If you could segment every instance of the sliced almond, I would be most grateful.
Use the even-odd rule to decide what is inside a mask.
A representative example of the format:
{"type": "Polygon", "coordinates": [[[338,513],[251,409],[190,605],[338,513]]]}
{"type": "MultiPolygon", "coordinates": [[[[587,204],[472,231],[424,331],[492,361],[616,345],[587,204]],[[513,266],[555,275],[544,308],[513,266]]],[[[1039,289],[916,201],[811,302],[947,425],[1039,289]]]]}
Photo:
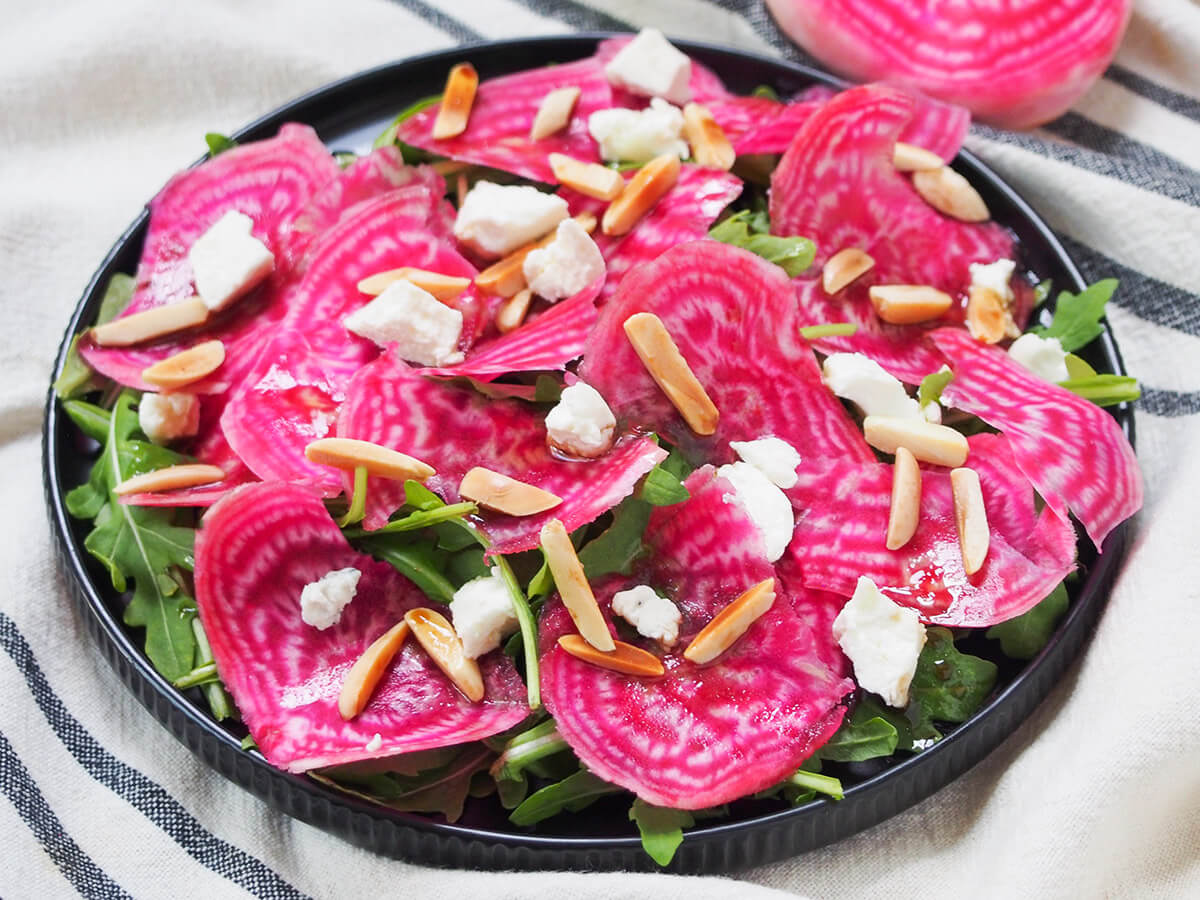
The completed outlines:
{"type": "Polygon", "coordinates": [[[584,640],[598,651],[611,652],[615,650],[616,644],[608,628],[565,527],[559,519],[553,519],[542,527],[540,534],[540,544],[563,603],[584,640]]]}
{"type": "Polygon", "coordinates": [[[620,194],[607,208],[602,219],[601,227],[604,234],[612,236],[623,235],[630,231],[637,223],[676,184],[682,166],[679,157],[673,154],[666,154],[655,158],[639,169],[620,194]]]}
{"type": "Polygon", "coordinates": [[[653,654],[627,643],[616,641],[614,650],[607,652],[599,651],[578,634],[567,634],[559,638],[558,643],[568,654],[594,665],[624,674],[647,677],[660,677],[666,672],[660,659],[653,654]]]}
{"type": "Polygon", "coordinates": [[[890,509],[886,537],[886,547],[890,550],[897,550],[906,545],[915,533],[919,523],[922,483],[920,468],[914,455],[906,446],[899,446],[895,452],[890,509]]]}
{"type": "Polygon", "coordinates": [[[463,498],[477,503],[484,508],[514,516],[526,516],[544,512],[561,504],[562,499],[553,494],[500,473],[481,467],[474,467],[463,476],[458,491],[463,498]]]}
{"type": "Polygon", "coordinates": [[[91,329],[92,340],[99,346],[129,346],[149,341],[204,324],[209,316],[209,309],[199,297],[193,297],[185,300],[154,307],[116,319],[91,329]]]}
{"type": "Polygon", "coordinates": [[[707,436],[715,432],[719,419],[719,411],[681,353],[661,320],[655,314],[643,312],[635,314],[626,319],[623,326],[627,337],[650,375],[664,392],[692,430],[698,435],[707,436]]]}
{"type": "MultiPolygon", "coordinates": [[[[524,261],[527,255],[534,250],[545,246],[554,239],[557,230],[553,230],[540,239],[517,249],[507,256],[489,266],[476,276],[475,284],[482,291],[503,297],[511,297],[527,287],[523,269],[524,261]]],[[[590,234],[596,227],[596,217],[590,213],[583,213],[574,217],[576,222],[590,234]]]]}
{"type": "Polygon", "coordinates": [[[707,107],[694,102],[686,104],[683,110],[684,119],[683,134],[691,148],[694,161],[701,166],[727,171],[733,166],[736,156],[734,149],[728,138],[707,107]]]}
{"type": "Polygon", "coordinates": [[[343,719],[349,721],[362,712],[389,665],[404,643],[410,631],[407,621],[401,621],[372,643],[353,665],[347,675],[338,700],[339,713],[343,719]]]}
{"type": "Polygon", "coordinates": [[[901,172],[913,172],[938,169],[944,167],[944,162],[941,157],[929,150],[912,144],[897,141],[895,145],[893,155],[894,167],[901,172]]]}
{"type": "Polygon", "coordinates": [[[461,172],[457,174],[455,181],[455,188],[456,208],[461,209],[469,190],[469,184],[467,176],[465,172],[461,172]]]}
{"type": "Polygon", "coordinates": [[[147,492],[162,492],[204,485],[221,481],[225,476],[224,471],[216,466],[204,464],[183,464],[167,467],[128,478],[112,489],[116,495],[124,495],[147,492]]]}
{"type": "Polygon", "coordinates": [[[917,285],[874,285],[869,290],[869,297],[880,319],[891,324],[913,324],[929,321],[945,314],[953,304],[952,296],[931,286],[917,285]]]}
{"type": "Polygon", "coordinates": [[[966,437],[952,428],[918,419],[868,415],[863,422],[865,438],[870,445],[886,453],[896,453],[900,447],[906,447],[918,461],[949,467],[961,466],[967,458],[969,447],[966,437]]]}
{"type": "Polygon", "coordinates": [[[913,172],[913,185],[925,201],[943,214],[967,223],[977,223],[987,221],[991,215],[984,200],[964,176],[944,164],[941,168],[913,172]]]}
{"type": "Polygon", "coordinates": [[[775,599],[775,578],[769,578],[750,588],[722,609],[693,639],[684,651],[684,657],[696,664],[703,664],[712,661],[724,652],[747,631],[754,621],[770,609],[775,599]]]}
{"type": "Polygon", "coordinates": [[[564,185],[590,197],[601,200],[610,201],[620,195],[626,184],[620,172],[597,163],[584,162],[559,153],[550,153],[548,160],[555,178],[564,185]]]}
{"type": "Polygon", "coordinates": [[[365,467],[370,475],[396,480],[424,480],[435,474],[435,469],[422,461],[390,448],[367,441],[348,438],[330,437],[314,441],[305,446],[305,455],[311,462],[350,471],[360,467],[365,467]]]}
{"type": "Polygon", "coordinates": [[[432,137],[439,140],[458,136],[466,130],[478,85],[478,76],[473,66],[469,63],[461,63],[452,67],[448,75],[441,103],[434,123],[432,137]]]}
{"type": "Polygon", "coordinates": [[[495,320],[497,328],[502,335],[514,330],[522,324],[527,314],[532,301],[533,293],[531,289],[525,288],[504,302],[498,311],[495,320]]]}
{"type": "Polygon", "coordinates": [[[969,331],[973,337],[985,343],[994,344],[1004,339],[1007,335],[1012,318],[1004,299],[994,290],[989,287],[978,285],[972,285],[969,292],[966,314],[966,323],[969,331]]]}
{"type": "Polygon", "coordinates": [[[468,699],[475,703],[483,699],[485,691],[482,675],[476,661],[467,656],[461,641],[450,622],[438,612],[427,608],[417,608],[408,611],[403,618],[413,635],[438,667],[468,699]]]}
{"type": "Polygon", "coordinates": [[[429,293],[442,302],[448,302],[457,298],[472,283],[469,278],[452,276],[412,267],[403,267],[377,273],[359,281],[356,288],[361,292],[376,297],[394,282],[406,280],[429,293]]]}
{"type": "Polygon", "coordinates": [[[841,290],[874,267],[875,259],[859,248],[849,247],[837,252],[826,262],[822,270],[822,282],[825,292],[831,295],[841,290]]]}
{"type": "Polygon", "coordinates": [[[553,90],[546,94],[540,104],[531,127],[530,139],[536,141],[549,136],[565,128],[569,123],[575,106],[581,94],[581,89],[577,86],[569,86],[553,90]]]}
{"type": "Polygon", "coordinates": [[[975,470],[968,468],[957,468],[951,471],[951,482],[954,499],[956,522],[965,571],[969,575],[975,574],[982,567],[988,552],[990,540],[990,532],[979,475],[975,470]]]}
{"type": "Polygon", "coordinates": [[[144,382],[164,390],[178,389],[201,379],[214,372],[223,364],[225,357],[225,347],[219,339],[201,343],[193,347],[175,354],[148,367],[142,371],[141,377],[144,382]]]}

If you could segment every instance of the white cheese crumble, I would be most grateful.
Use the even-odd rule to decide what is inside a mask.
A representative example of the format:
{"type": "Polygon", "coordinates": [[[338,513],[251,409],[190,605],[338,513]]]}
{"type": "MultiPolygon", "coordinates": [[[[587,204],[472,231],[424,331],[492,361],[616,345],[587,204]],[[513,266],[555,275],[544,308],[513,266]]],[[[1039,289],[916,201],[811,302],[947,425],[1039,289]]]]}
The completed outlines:
{"type": "Polygon", "coordinates": [[[676,104],[686,103],[691,97],[690,87],[691,63],[690,58],[673,46],[658,29],[645,28],[616,54],[605,67],[605,74],[610,83],[639,95],[665,98],[676,104]]]}
{"type": "Polygon", "coordinates": [[[602,276],[605,271],[605,262],[599,249],[582,225],[568,217],[558,224],[554,239],[545,246],[529,253],[523,263],[523,271],[528,287],[536,294],[547,300],[556,301],[574,295],[602,276]]]}
{"type": "Polygon", "coordinates": [[[923,420],[924,416],[917,401],[908,395],[904,385],[875,361],[860,353],[835,353],[826,358],[823,365],[823,381],[833,393],[856,404],[865,415],[873,415],[923,420]]]}
{"type": "Polygon", "coordinates": [[[729,444],[741,460],[757,468],[772,482],[779,487],[785,489],[793,487],[799,481],[795,471],[801,460],[800,453],[791,445],[779,437],[769,436],[749,441],[733,441],[729,444]]]}
{"type": "Polygon", "coordinates": [[[880,696],[889,705],[899,708],[907,705],[908,691],[927,635],[916,610],[898,605],[883,595],[869,578],[860,576],[854,593],[833,622],[833,633],[842,649],[853,664],[855,677],[861,687],[880,696]]]}
{"type": "Polygon", "coordinates": [[[782,556],[791,540],[795,525],[793,509],[786,495],[759,469],[745,461],[720,466],[716,474],[729,481],[734,488],[734,493],[724,495],[725,502],[739,503],[762,534],[768,560],[774,562],[782,556]]]}
{"type": "Polygon", "coordinates": [[[673,154],[685,159],[689,154],[688,143],[681,137],[685,119],[680,109],[656,97],[646,109],[640,111],[623,108],[604,109],[590,115],[588,121],[589,132],[599,145],[601,156],[608,161],[647,162],[660,155],[673,154]]]}
{"type": "Polygon", "coordinates": [[[370,302],[344,318],[343,323],[348,330],[381,345],[394,344],[396,353],[407,361],[426,366],[442,366],[461,362],[465,356],[457,349],[463,326],[463,313],[438,301],[433,295],[402,278],[390,285],[370,302]]]}
{"type": "Polygon", "coordinates": [[[1068,380],[1070,376],[1066,361],[1067,354],[1058,338],[1047,338],[1031,333],[1027,333],[1020,336],[1010,347],[1008,352],[1011,358],[1030,371],[1047,381],[1057,383],[1068,380]]]}
{"type": "Polygon", "coordinates": [[[497,648],[501,640],[516,630],[518,623],[507,588],[498,569],[493,568],[490,575],[477,578],[465,584],[454,593],[450,606],[453,625],[462,643],[467,656],[476,659],[497,648]]]}
{"type": "Polygon", "coordinates": [[[350,567],[328,572],[317,581],[307,584],[302,590],[300,600],[302,621],[320,630],[324,630],[338,623],[345,607],[354,599],[361,573],[358,569],[350,567]]]}
{"type": "Polygon", "coordinates": [[[665,649],[677,643],[682,616],[680,611],[672,601],[660,596],[648,585],[639,585],[629,589],[617,592],[612,599],[612,611],[623,618],[644,637],[659,641],[665,649]]]}
{"type": "Polygon", "coordinates": [[[160,445],[179,438],[197,435],[199,427],[199,402],[195,395],[183,393],[160,394],[154,393],[145,393],[139,402],[138,413],[139,427],[153,443],[160,445]]]}
{"type": "Polygon", "coordinates": [[[383,745],[383,740],[380,733],[375,733],[365,746],[366,752],[374,753],[381,749],[383,745]]]}
{"type": "Polygon", "coordinates": [[[500,257],[547,234],[569,215],[567,204],[563,198],[528,185],[503,186],[485,181],[478,181],[466,195],[458,212],[453,231],[460,242],[486,257],[500,257]]]}
{"type": "Polygon", "coordinates": [[[612,445],[616,426],[615,417],[601,394],[585,382],[580,381],[563,389],[557,405],[550,410],[545,419],[548,438],[552,445],[568,453],[582,457],[594,458],[604,455],[612,445]]]}
{"type": "Polygon", "coordinates": [[[194,242],[188,253],[197,293],[210,310],[221,310],[253,289],[274,270],[274,257],[270,250],[252,234],[253,221],[243,213],[230,211],[225,214],[194,242]]]}

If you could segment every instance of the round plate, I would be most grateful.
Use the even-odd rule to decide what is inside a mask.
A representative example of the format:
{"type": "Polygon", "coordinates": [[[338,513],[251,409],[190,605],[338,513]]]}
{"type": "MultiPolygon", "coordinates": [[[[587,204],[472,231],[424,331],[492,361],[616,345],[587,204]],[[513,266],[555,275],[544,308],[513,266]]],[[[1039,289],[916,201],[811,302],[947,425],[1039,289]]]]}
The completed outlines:
{"type": "MultiPolygon", "coordinates": [[[[121,623],[122,602],[99,565],[82,548],[88,524],[71,519],[64,506],[64,493],[86,479],[94,448],[62,412],[50,392],[44,428],[45,495],[62,559],[89,632],[125,683],[156,718],[211,767],[284,812],[378,852],[428,864],[478,868],[654,869],[626,815],[629,800],[614,797],[579,814],[548,820],[532,831],[512,826],[494,798],[472,800],[457,825],[432,816],[394,812],[355,799],[270,766],[259,753],[241,750],[239,725],[221,726],[156,672],[141,650],[141,636],[121,623]]],[[[998,745],[1042,700],[1086,642],[1101,611],[1125,549],[1127,529],[1122,525],[1108,537],[1101,557],[1085,538],[1080,543],[1081,578],[1074,588],[1071,608],[1046,648],[1028,664],[1001,661],[1000,679],[988,703],[968,722],[951,730],[933,747],[903,760],[827,766],[847,787],[842,802],[819,800],[795,809],[780,809],[778,801],[738,801],[727,817],[689,829],[670,869],[682,872],[721,872],[762,864],[821,846],[873,825],[918,802],[965,771],[998,745]]],[[[376,68],[317,90],[256,121],[233,136],[241,142],[268,138],[286,121],[312,124],[332,150],[364,151],[395,114],[415,100],[441,91],[449,65],[470,58],[483,78],[590,55],[601,34],[499,42],[431,54],[376,68]]],[[[1037,275],[1075,292],[1084,288],[1081,276],[1062,246],[1029,205],[970,153],[962,152],[955,164],[978,188],[998,221],[1011,228],[1020,239],[1023,264],[1037,275]]],[[[844,86],[829,76],[806,67],[701,44],[678,42],[682,48],[721,75],[733,92],[746,93],[765,83],[785,97],[816,82],[844,86]]],[[[71,336],[95,318],[106,283],[115,272],[134,272],[149,218],[144,212],[120,237],[89,284],[65,334],[55,371],[61,368],[71,336]]],[[[1125,371],[1108,329],[1086,354],[1089,362],[1100,372],[1125,371]]],[[[1133,411],[1125,404],[1115,412],[1128,437],[1133,440],[1133,411]]],[[[966,650],[983,637],[959,641],[966,650]]]]}

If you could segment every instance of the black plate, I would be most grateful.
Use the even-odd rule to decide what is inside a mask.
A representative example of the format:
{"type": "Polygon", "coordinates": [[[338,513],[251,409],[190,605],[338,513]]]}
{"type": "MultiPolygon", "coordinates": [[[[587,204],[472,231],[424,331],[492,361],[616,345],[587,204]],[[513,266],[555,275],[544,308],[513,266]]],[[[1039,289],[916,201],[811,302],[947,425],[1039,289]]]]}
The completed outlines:
{"type": "MultiPolygon", "coordinates": [[[[62,561],[84,620],[97,645],[138,699],[204,762],[280,810],[377,852],[428,864],[478,868],[654,869],[626,817],[627,801],[616,800],[541,824],[535,833],[512,826],[494,799],[472,800],[462,821],[451,826],[438,818],[385,810],[273,768],[257,753],[240,749],[241,731],[218,724],[155,671],[141,650],[140,636],[121,624],[122,599],[112,590],[105,573],[82,548],[87,525],[71,519],[64,508],[64,493],[86,478],[92,447],[60,410],[50,392],[44,430],[45,491],[62,561]]],[[[898,762],[829,768],[848,786],[842,802],[816,801],[800,808],[780,810],[775,801],[739,801],[729,817],[688,831],[670,870],[682,872],[721,872],[762,864],[830,843],[881,821],[923,799],[971,767],[998,745],[1041,701],[1084,645],[1103,607],[1126,546],[1126,525],[1110,534],[1100,558],[1085,538],[1080,545],[1082,579],[1074,592],[1072,606],[1048,646],[1029,664],[1002,663],[999,684],[986,706],[932,748],[898,762]]],[[[468,57],[484,77],[589,55],[601,34],[500,42],[426,55],[364,72],[299,98],[235,134],[242,141],[268,138],[286,121],[312,124],[332,149],[363,151],[397,112],[416,99],[440,92],[449,65],[468,57]]],[[[1082,277],[1060,243],[1028,204],[976,158],[964,151],[955,164],[980,191],[998,221],[1013,229],[1021,241],[1024,266],[1061,287],[1082,290],[1082,277]]],[[[747,93],[760,84],[771,84],[783,97],[816,82],[842,86],[829,76],[805,67],[700,44],[678,42],[685,50],[717,71],[734,91],[747,93]]],[[[67,330],[55,370],[61,369],[70,337],[93,320],[111,274],[134,271],[148,221],[144,213],[120,237],[89,284],[67,330]]],[[[1098,372],[1124,372],[1116,345],[1108,328],[1086,354],[1098,372]]],[[[1133,438],[1133,411],[1125,404],[1115,412],[1129,439],[1133,438]]]]}

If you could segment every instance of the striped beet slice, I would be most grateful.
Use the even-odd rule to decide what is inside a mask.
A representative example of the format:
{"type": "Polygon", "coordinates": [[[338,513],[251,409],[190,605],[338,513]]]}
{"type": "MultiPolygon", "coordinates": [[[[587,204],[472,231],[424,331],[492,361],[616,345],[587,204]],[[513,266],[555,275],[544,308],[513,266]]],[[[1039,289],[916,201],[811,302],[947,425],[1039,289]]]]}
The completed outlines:
{"type": "MultiPolygon", "coordinates": [[[[590,522],[631,493],[637,481],[667,455],[649,438],[626,434],[607,455],[595,460],[567,460],[553,455],[547,447],[544,414],[526,403],[510,399],[491,399],[466,386],[424,377],[418,371],[385,355],[357,374],[346,389],[346,399],[338,414],[337,435],[376,442],[429,462],[438,471],[426,484],[450,503],[459,501],[458,486],[464,473],[478,465],[548,490],[563,500],[562,504],[547,513],[520,518],[484,511],[481,518],[497,552],[515,552],[537,546],[540,527],[551,518],[561,519],[569,531],[590,522]]],[[[364,525],[371,529],[380,527],[404,499],[402,484],[372,479],[364,525]]]]}
{"type": "Polygon", "coordinates": [[[504,170],[538,181],[552,183],[556,182],[546,157],[553,152],[592,162],[599,161],[596,144],[587,129],[587,118],[592,112],[612,106],[612,91],[599,64],[591,58],[570,63],[533,69],[480,82],[466,130],[457,137],[439,140],[432,137],[432,128],[438,112],[438,105],[431,106],[401,123],[397,130],[397,138],[406,143],[452,159],[504,170]],[[543,98],[551,91],[562,87],[579,87],[581,91],[568,127],[558,133],[534,142],[529,136],[532,124],[543,98]]]}
{"type": "Polygon", "coordinates": [[[685,503],[656,510],[647,533],[651,555],[630,580],[618,576],[595,585],[597,598],[609,621],[612,594],[633,584],[648,584],[667,593],[683,613],[679,642],[669,654],[637,636],[622,623],[613,633],[661,657],[667,674],[654,680],[626,676],[580,661],[557,646],[557,638],[576,629],[557,595],[548,602],[540,624],[542,695],[562,735],[589,770],[657,805],[694,810],[724,803],[773,785],[790,774],[837,729],[845,709],[838,704],[853,687],[830,631],[814,632],[794,610],[812,603],[812,598],[788,595],[780,584],[773,606],[727,651],[710,664],[698,666],[686,660],[681,651],[715,613],[748,587],[776,573],[766,560],[760,534],[739,506],[723,500],[731,486],[707,468],[696,471],[687,482],[692,497],[685,503]]]}
{"type": "Polygon", "coordinates": [[[993,435],[971,436],[967,465],[979,472],[991,534],[989,550],[982,570],[968,577],[963,568],[955,521],[953,496],[947,471],[931,469],[923,472],[920,525],[911,541],[899,551],[886,550],[885,541],[892,483],[891,465],[832,460],[801,464],[799,484],[787,492],[797,512],[797,528],[788,552],[801,571],[804,585],[850,597],[860,576],[870,577],[892,600],[918,610],[926,621],[949,626],[982,627],[1013,618],[1042,600],[1075,566],[1075,532],[1067,521],[1048,506],[1037,514],[1032,489],[1013,459],[1013,449],[1005,438],[993,435]]]}
{"type": "Polygon", "coordinates": [[[930,335],[933,342],[946,357],[956,376],[943,394],[943,402],[972,413],[1003,432],[1010,440],[1015,461],[1050,507],[1065,517],[1069,509],[1081,522],[1098,548],[1110,531],[1141,508],[1143,497],[1141,474],[1132,448],[1113,417],[1095,404],[1032,374],[1000,349],[975,342],[965,332],[941,328],[930,335]]]}
{"type": "MultiPolygon", "coordinates": [[[[714,72],[693,58],[691,62],[691,75],[689,81],[692,102],[706,103],[731,96],[720,77],[714,72]]],[[[627,44],[632,40],[633,36],[619,36],[601,41],[593,58],[602,68],[627,44]]],[[[646,97],[634,95],[620,88],[613,88],[613,104],[638,108],[646,106],[649,102],[646,97]]]]}
{"type": "Polygon", "coordinates": [[[352,549],[315,494],[299,485],[264,483],[238,488],[207,512],[197,536],[195,578],[197,606],[222,678],[260,750],[274,766],[294,772],[478,740],[516,725],[526,716],[525,689],[509,658],[497,651],[480,660],[486,688],[485,700],[471,704],[443,675],[414,640],[407,641],[363,712],[349,723],[342,719],[336,706],[346,672],[373,641],[402,618],[407,610],[428,604],[424,594],[392,568],[352,549]],[[301,621],[299,598],[303,587],[331,571],[353,566],[362,573],[355,596],[334,626],[321,631],[301,621]],[[383,743],[367,747],[377,733],[383,743]]]}
{"type": "Polygon", "coordinates": [[[781,268],[739,248],[707,240],[680,245],[628,273],[615,297],[603,309],[588,341],[579,375],[604,395],[620,421],[663,434],[697,460],[724,462],[733,459],[728,442],[775,435],[794,445],[803,456],[832,456],[864,461],[875,458],[842,405],[824,386],[812,349],[800,336],[792,283],[781,268]],[[626,318],[641,311],[658,315],[721,413],[717,432],[710,438],[699,438],[688,427],[640,361],[622,328],[626,318]]]}

